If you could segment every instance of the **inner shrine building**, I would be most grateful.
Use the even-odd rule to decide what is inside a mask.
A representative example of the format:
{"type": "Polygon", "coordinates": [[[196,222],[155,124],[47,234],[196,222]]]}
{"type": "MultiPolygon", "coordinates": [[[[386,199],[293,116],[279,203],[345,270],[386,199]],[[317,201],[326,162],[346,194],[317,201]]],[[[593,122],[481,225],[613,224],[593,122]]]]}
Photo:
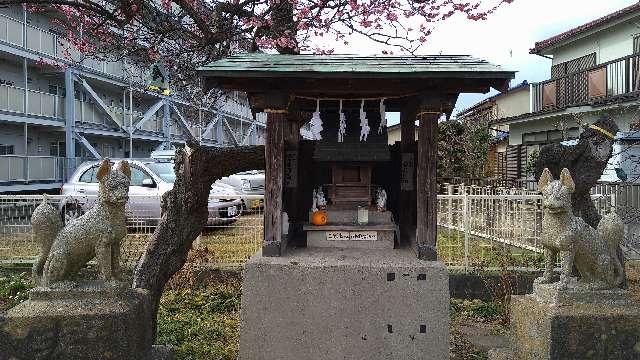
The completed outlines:
{"type": "Polygon", "coordinates": [[[263,249],[246,264],[243,288],[240,359],[448,359],[448,274],[437,255],[437,181],[436,176],[438,119],[451,114],[460,93],[487,93],[491,88],[505,90],[515,73],[479,59],[461,55],[409,56],[294,55],[253,53],[237,55],[214,62],[200,69],[207,88],[247,92],[252,112],[267,112],[264,235],[263,249]],[[401,142],[388,145],[386,119],[391,111],[400,113],[401,142]],[[300,136],[302,127],[308,130],[310,139],[300,136]]]}

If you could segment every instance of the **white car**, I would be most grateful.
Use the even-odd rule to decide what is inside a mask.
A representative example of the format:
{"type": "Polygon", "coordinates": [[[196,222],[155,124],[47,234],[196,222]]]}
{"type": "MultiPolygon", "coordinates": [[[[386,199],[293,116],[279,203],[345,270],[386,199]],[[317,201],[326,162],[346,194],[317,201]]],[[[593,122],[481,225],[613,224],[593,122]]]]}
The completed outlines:
{"type": "MultiPolygon", "coordinates": [[[[264,195],[265,189],[265,174],[264,170],[251,170],[249,171],[240,172],[218,180],[215,184],[230,186],[234,190],[241,195],[264,195]]],[[[242,201],[244,209],[250,209],[254,210],[263,207],[263,199],[252,199],[242,198],[242,201]]]]}
{"type": "MultiPolygon", "coordinates": [[[[130,163],[131,173],[130,197],[127,209],[127,217],[135,222],[155,223],[161,218],[161,208],[160,204],[162,195],[173,187],[175,176],[172,162],[150,159],[125,159],[130,163]]],[[[93,206],[98,194],[98,183],[96,176],[100,161],[84,162],[78,167],[68,182],[63,185],[60,193],[66,197],[60,204],[60,210],[65,220],[79,216],[93,206]]],[[[209,200],[208,204],[209,216],[207,225],[217,225],[234,223],[241,214],[241,201],[238,195],[232,188],[225,186],[218,186],[213,184],[210,195],[217,196],[209,200]]],[[[121,160],[114,159],[114,163],[121,160]]]]}

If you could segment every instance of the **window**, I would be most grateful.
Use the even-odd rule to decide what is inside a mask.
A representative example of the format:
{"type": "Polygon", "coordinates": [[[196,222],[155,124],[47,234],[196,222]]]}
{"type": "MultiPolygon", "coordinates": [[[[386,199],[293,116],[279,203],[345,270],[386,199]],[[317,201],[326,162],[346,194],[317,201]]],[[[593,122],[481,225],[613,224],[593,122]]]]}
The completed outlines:
{"type": "Polygon", "coordinates": [[[14,154],[14,145],[1,145],[0,143],[0,155],[10,155],[14,154]]]}
{"type": "Polygon", "coordinates": [[[527,133],[523,134],[522,139],[522,144],[542,144],[555,142],[559,142],[572,139],[575,139],[579,137],[579,129],[576,127],[570,128],[563,131],[555,129],[546,131],[527,133]]]}
{"type": "Polygon", "coordinates": [[[545,131],[541,132],[529,133],[523,134],[522,141],[523,144],[538,143],[542,143],[547,142],[548,138],[547,137],[547,133],[548,132],[545,131]]]}
{"type": "Polygon", "coordinates": [[[131,179],[130,186],[142,186],[143,180],[147,179],[151,179],[151,178],[147,173],[140,169],[136,167],[131,167],[131,179]]]}
{"type": "Polygon", "coordinates": [[[96,175],[97,166],[94,166],[84,172],[80,178],[79,181],[85,183],[95,183],[97,182],[96,175]]]}
{"type": "Polygon", "coordinates": [[[110,158],[115,156],[115,153],[113,145],[109,144],[103,144],[102,147],[102,151],[100,152],[103,157],[110,157],[110,158]]]}
{"type": "Polygon", "coordinates": [[[62,157],[66,157],[66,149],[65,142],[51,142],[50,145],[50,156],[62,157]]]}
{"type": "Polygon", "coordinates": [[[633,54],[637,54],[640,53],[640,35],[635,35],[633,38],[633,54]]]}

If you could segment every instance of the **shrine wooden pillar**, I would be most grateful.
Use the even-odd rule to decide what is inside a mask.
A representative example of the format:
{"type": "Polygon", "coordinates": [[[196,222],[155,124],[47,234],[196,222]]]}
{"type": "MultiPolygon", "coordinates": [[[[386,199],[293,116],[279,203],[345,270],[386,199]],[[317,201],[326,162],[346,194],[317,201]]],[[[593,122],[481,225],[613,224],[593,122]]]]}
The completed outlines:
{"type": "Polygon", "coordinates": [[[284,161],[284,137],[288,114],[288,96],[283,94],[269,94],[265,98],[265,105],[264,110],[267,114],[265,149],[265,184],[264,233],[264,240],[262,251],[262,256],[280,256],[287,247],[287,239],[282,236],[283,228],[282,229],[284,161]]]}
{"type": "Polygon", "coordinates": [[[438,121],[442,112],[436,111],[433,107],[422,105],[418,110],[419,129],[418,136],[417,189],[416,203],[417,213],[416,242],[416,252],[419,259],[426,260],[437,260],[436,240],[437,238],[437,177],[436,179],[437,157],[438,121]]]}
{"type": "MultiPolygon", "coordinates": [[[[290,111],[287,115],[284,126],[284,148],[283,209],[288,214],[288,227],[287,242],[288,244],[297,239],[301,236],[302,228],[301,223],[304,219],[300,217],[300,205],[298,200],[300,195],[299,176],[300,178],[299,153],[300,129],[298,112],[290,111]]],[[[299,242],[292,245],[297,246],[301,245],[299,242]]]]}
{"type": "Polygon", "coordinates": [[[415,150],[415,124],[417,112],[417,103],[414,101],[409,101],[401,110],[400,118],[401,132],[400,157],[401,155],[400,196],[399,218],[400,226],[400,239],[399,241],[401,246],[408,245],[415,246],[416,234],[416,192],[415,171],[416,167],[415,150]]]}

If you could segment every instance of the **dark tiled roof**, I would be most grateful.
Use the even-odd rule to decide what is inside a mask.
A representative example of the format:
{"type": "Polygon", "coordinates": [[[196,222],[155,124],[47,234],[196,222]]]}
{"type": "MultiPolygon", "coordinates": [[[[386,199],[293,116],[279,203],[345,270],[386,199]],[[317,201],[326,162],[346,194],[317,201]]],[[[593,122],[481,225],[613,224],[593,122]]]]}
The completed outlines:
{"type": "Polygon", "coordinates": [[[236,55],[208,64],[198,69],[206,75],[227,76],[232,76],[240,73],[245,77],[253,76],[257,77],[276,74],[285,77],[316,77],[339,76],[343,74],[360,74],[364,76],[415,76],[422,75],[431,77],[458,74],[462,77],[468,77],[472,72],[477,77],[486,77],[512,79],[513,72],[478,58],[466,55],[389,56],[326,55],[297,55],[250,53],[236,55]]]}
{"type": "Polygon", "coordinates": [[[565,40],[587,31],[606,24],[612,21],[616,20],[640,10],[640,2],[615,12],[582,25],[564,32],[542,41],[536,43],[534,48],[530,49],[530,54],[539,54],[546,49],[565,40]]]}

